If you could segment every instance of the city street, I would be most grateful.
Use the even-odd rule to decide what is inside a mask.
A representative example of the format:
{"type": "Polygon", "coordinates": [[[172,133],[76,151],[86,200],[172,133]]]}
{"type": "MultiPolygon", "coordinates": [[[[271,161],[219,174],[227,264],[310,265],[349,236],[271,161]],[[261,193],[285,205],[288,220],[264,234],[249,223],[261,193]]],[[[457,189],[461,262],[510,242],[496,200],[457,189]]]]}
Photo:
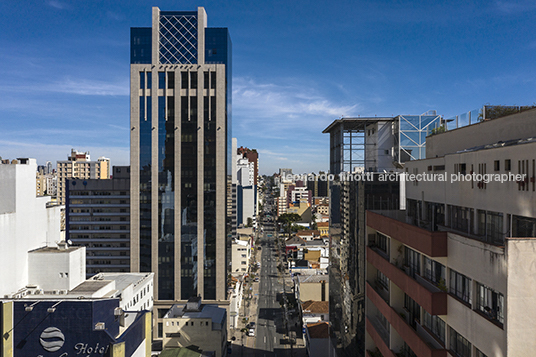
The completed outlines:
{"type": "Polygon", "coordinates": [[[241,344],[242,340],[236,340],[232,355],[253,357],[284,356],[305,356],[305,351],[301,338],[301,331],[296,335],[296,330],[300,329],[297,318],[287,322],[287,317],[282,306],[283,294],[285,290],[283,283],[287,281],[286,292],[291,294],[291,287],[290,278],[285,270],[279,272],[277,267],[279,259],[278,254],[276,224],[272,221],[264,221],[262,225],[263,231],[256,247],[256,260],[261,264],[257,276],[260,281],[253,283],[251,306],[243,308],[243,317],[248,317],[248,323],[256,322],[255,336],[245,336],[243,350],[241,344]],[[287,324],[291,327],[293,336],[299,336],[292,349],[289,343],[287,324]]]}

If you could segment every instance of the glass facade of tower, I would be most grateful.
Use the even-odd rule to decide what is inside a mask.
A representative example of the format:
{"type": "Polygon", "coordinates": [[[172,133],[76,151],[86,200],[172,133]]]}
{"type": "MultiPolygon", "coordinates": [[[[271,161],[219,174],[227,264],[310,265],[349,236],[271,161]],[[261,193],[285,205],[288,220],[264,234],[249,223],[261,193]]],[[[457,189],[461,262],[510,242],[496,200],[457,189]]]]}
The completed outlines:
{"type": "Polygon", "coordinates": [[[198,57],[198,35],[197,31],[198,23],[197,12],[183,12],[168,11],[164,12],[160,12],[159,29],[159,60],[161,64],[196,64],[198,57]]]}
{"type": "Polygon", "coordinates": [[[139,219],[132,224],[138,224],[139,238],[139,270],[156,272],[157,286],[155,300],[160,301],[186,300],[199,294],[205,300],[226,299],[226,266],[223,262],[226,258],[224,236],[218,237],[219,232],[225,233],[226,217],[218,217],[217,212],[227,212],[225,196],[216,187],[227,187],[226,181],[231,169],[231,42],[227,28],[204,28],[199,26],[206,21],[204,11],[160,11],[154,7],[153,14],[158,30],[157,35],[152,28],[131,28],[131,63],[136,72],[131,72],[131,80],[139,80],[138,92],[131,92],[132,100],[139,98],[138,113],[131,115],[133,141],[140,140],[135,149],[139,149],[138,192],[132,193],[139,196],[139,219]],[[156,63],[152,63],[152,51],[157,51],[156,63]],[[204,33],[204,42],[198,39],[204,33]],[[139,137],[136,131],[139,119],[139,137]],[[220,135],[224,129],[224,140],[220,135]],[[217,171],[217,165],[224,168],[217,171]]]}
{"type": "Polygon", "coordinates": [[[139,221],[140,243],[140,272],[148,272],[152,271],[151,255],[152,246],[151,235],[151,204],[152,200],[151,193],[151,153],[152,139],[151,135],[152,121],[152,114],[151,96],[147,95],[149,90],[151,90],[152,78],[151,72],[140,72],[140,88],[142,94],[139,98],[140,147],[140,154],[139,159],[140,163],[139,184],[140,209],[139,221]]]}

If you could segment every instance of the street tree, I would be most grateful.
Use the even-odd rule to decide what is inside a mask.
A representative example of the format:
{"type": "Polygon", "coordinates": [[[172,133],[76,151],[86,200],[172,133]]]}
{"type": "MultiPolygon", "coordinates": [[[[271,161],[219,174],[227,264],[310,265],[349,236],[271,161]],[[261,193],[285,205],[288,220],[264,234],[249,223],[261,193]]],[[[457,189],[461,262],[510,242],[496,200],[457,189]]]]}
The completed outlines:
{"type": "Polygon", "coordinates": [[[295,213],[284,213],[278,217],[278,222],[279,222],[286,225],[286,229],[289,236],[290,238],[292,224],[297,221],[301,220],[301,216],[295,213]]]}

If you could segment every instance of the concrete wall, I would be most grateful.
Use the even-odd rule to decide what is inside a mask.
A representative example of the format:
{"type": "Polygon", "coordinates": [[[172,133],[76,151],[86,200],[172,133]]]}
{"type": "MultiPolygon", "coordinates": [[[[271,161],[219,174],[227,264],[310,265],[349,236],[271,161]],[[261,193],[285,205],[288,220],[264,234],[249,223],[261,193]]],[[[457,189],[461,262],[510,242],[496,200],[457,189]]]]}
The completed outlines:
{"type": "Polygon", "coordinates": [[[213,329],[212,322],[210,318],[205,319],[201,318],[197,319],[183,318],[165,318],[163,326],[164,337],[163,344],[164,349],[180,347],[185,347],[193,345],[197,346],[206,352],[211,351],[215,351],[215,357],[223,357],[222,341],[227,341],[226,336],[226,326],[219,330],[213,329]],[[172,333],[176,334],[180,333],[180,337],[165,337],[172,333]]]}
{"type": "MultiPolygon", "coordinates": [[[[422,200],[478,209],[482,209],[503,213],[506,221],[506,214],[513,214],[526,217],[536,217],[536,186],[534,190],[530,177],[533,177],[533,166],[536,166],[536,142],[513,146],[497,148],[465,153],[448,155],[443,158],[429,159],[410,162],[406,164],[409,173],[413,173],[415,168],[417,173],[438,174],[447,174],[447,182],[434,181],[413,183],[409,182],[406,186],[407,199],[422,200]],[[479,164],[486,164],[486,173],[504,175],[510,172],[515,175],[522,173],[518,169],[518,160],[528,160],[529,167],[528,178],[529,190],[519,190],[518,182],[512,181],[501,182],[493,181],[487,183],[484,189],[479,188],[476,181],[450,182],[451,176],[454,172],[454,164],[465,163],[467,175],[472,171],[478,174],[479,164]],[[445,165],[445,171],[428,171],[428,166],[445,165]],[[505,170],[505,160],[511,160],[511,170],[505,170]],[[500,164],[500,171],[494,171],[494,163],[497,159],[500,164]]],[[[505,231],[507,226],[505,221],[505,231]]]]}
{"type": "Polygon", "coordinates": [[[319,283],[300,283],[299,289],[300,291],[300,300],[303,301],[313,300],[314,301],[323,301],[322,296],[322,287],[324,287],[324,300],[328,300],[329,294],[329,284],[326,280],[325,284],[319,283]]]}
{"type": "MultiPolygon", "coordinates": [[[[28,259],[29,275],[28,280],[29,284],[37,285],[44,290],[71,290],[85,280],[85,246],[78,248],[70,248],[64,251],[43,252],[39,250],[28,253],[28,259]]],[[[55,248],[46,248],[48,250],[55,248]]]]}
{"type": "Polygon", "coordinates": [[[536,266],[536,238],[518,238],[507,240],[507,252],[508,274],[506,316],[510,317],[507,321],[507,356],[521,356],[528,355],[528,351],[536,351],[536,345],[535,335],[536,307],[534,303],[536,295],[536,280],[535,276],[536,266]]]}
{"type": "Polygon", "coordinates": [[[513,140],[523,138],[536,137],[536,127],[535,123],[536,117],[536,109],[500,118],[499,118],[460,128],[443,133],[427,137],[426,142],[426,157],[430,158],[456,152],[463,149],[472,147],[494,143],[501,141],[513,140]]]}
{"type": "Polygon", "coordinates": [[[53,244],[61,239],[60,228],[60,206],[46,208],[46,204],[50,201],[50,197],[36,197],[35,188],[35,175],[37,168],[35,159],[30,159],[29,164],[5,165],[0,165],[0,215],[0,271],[11,273],[5,275],[0,286],[0,296],[12,293],[28,284],[28,251],[53,244]]]}
{"type": "MultiPolygon", "coordinates": [[[[448,267],[472,279],[472,293],[471,297],[472,307],[476,309],[476,282],[483,284],[507,296],[507,263],[503,248],[494,246],[453,234],[449,233],[448,238],[448,267]]],[[[489,356],[506,356],[506,335],[505,331],[474,311],[472,309],[451,296],[448,296],[448,316],[442,316],[446,323],[467,339],[484,353],[489,356]]],[[[451,277],[447,276],[448,283],[451,277]]]]}

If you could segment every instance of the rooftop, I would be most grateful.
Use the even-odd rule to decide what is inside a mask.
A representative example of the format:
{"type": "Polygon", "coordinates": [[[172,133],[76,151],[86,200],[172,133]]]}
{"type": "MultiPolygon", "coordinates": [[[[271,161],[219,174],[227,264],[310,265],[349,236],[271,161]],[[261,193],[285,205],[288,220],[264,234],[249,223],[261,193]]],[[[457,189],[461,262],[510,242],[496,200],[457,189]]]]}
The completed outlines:
{"type": "Polygon", "coordinates": [[[309,324],[306,327],[309,333],[310,338],[321,339],[325,339],[329,338],[329,324],[326,322],[321,322],[317,323],[309,324]]]}
{"type": "Polygon", "coordinates": [[[297,277],[300,284],[305,283],[316,283],[327,282],[329,276],[327,275],[298,275],[297,277]]]}
{"type": "Polygon", "coordinates": [[[329,302],[327,301],[317,301],[309,300],[302,303],[302,309],[305,314],[305,312],[316,313],[322,313],[326,314],[329,313],[329,302]]]}
{"type": "Polygon", "coordinates": [[[201,311],[189,311],[185,309],[186,305],[182,305],[176,304],[171,307],[164,317],[165,318],[177,318],[200,319],[211,319],[213,323],[223,323],[226,312],[225,308],[220,308],[216,305],[202,305],[201,311]]]}
{"type": "Polygon", "coordinates": [[[365,130],[366,126],[377,122],[384,121],[390,121],[394,120],[394,117],[359,117],[357,118],[344,118],[338,119],[332,122],[327,128],[322,131],[322,133],[328,133],[330,132],[339,126],[343,126],[343,130],[365,130]]]}

